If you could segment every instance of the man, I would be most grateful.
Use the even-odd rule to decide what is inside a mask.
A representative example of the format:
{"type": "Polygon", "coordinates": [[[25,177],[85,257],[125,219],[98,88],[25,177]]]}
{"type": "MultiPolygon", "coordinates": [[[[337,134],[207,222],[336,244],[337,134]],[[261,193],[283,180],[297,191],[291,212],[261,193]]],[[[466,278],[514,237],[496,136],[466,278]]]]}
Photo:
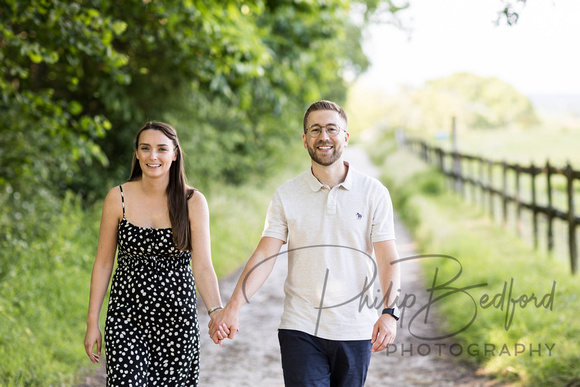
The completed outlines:
{"type": "Polygon", "coordinates": [[[305,112],[303,142],[312,160],[310,169],[277,189],[269,207],[262,237],[255,251],[248,261],[233,293],[223,310],[213,310],[210,334],[217,343],[226,337],[223,332],[229,332],[229,338],[233,338],[238,328],[238,314],[240,309],[268,278],[283,244],[288,243],[288,276],[284,285],[285,295],[284,311],[278,334],[280,343],[284,379],[287,386],[363,386],[365,380],[372,352],[382,351],[392,343],[395,337],[398,311],[394,305],[395,294],[401,285],[398,265],[391,264],[399,258],[394,241],[393,210],[388,190],[378,181],[354,170],[343,159],[343,149],[348,145],[349,137],[346,113],[335,102],[319,101],[312,104],[305,112]]]}

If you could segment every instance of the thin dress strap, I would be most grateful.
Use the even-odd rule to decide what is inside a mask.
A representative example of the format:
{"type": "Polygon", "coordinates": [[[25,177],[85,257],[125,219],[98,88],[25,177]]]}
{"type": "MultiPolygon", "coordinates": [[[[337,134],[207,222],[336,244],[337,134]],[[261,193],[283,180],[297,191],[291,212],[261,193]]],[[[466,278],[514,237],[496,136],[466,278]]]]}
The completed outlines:
{"type": "Polygon", "coordinates": [[[124,195],[123,190],[121,184],[119,187],[120,189],[122,202],[123,214],[123,219],[125,219],[125,210],[124,195]]]}

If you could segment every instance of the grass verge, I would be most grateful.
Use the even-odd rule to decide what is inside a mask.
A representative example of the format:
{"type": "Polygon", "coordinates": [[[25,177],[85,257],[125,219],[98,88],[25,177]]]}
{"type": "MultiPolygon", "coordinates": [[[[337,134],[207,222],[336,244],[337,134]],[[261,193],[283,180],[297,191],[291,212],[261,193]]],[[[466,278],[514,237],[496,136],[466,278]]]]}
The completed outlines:
{"type": "Polygon", "coordinates": [[[219,278],[226,276],[239,268],[241,264],[245,262],[253,252],[261,238],[267,209],[276,188],[297,174],[295,166],[280,170],[277,175],[265,180],[257,178],[241,186],[232,186],[216,185],[209,187],[207,195],[211,218],[210,223],[212,242],[212,256],[214,267],[219,278]]]}
{"type": "MultiPolygon", "coordinates": [[[[72,385],[78,368],[85,359],[83,343],[90,276],[93,258],[92,249],[86,246],[96,246],[100,208],[82,209],[78,198],[69,196],[54,209],[54,214],[49,222],[52,232],[46,237],[3,241],[2,254],[14,262],[0,283],[0,372],[0,386],[27,386],[72,385]]],[[[35,221],[24,219],[23,223],[35,221]]]]}
{"type": "Polygon", "coordinates": [[[433,304],[446,320],[441,329],[465,349],[460,356],[478,363],[484,372],[517,385],[535,386],[552,385],[580,385],[580,324],[576,316],[580,306],[578,278],[571,275],[567,264],[532,249],[523,241],[490,220],[476,207],[462,201],[460,197],[446,190],[447,183],[441,175],[404,150],[398,150],[388,155],[377,152],[375,143],[373,158],[382,165],[383,178],[392,195],[396,209],[413,233],[422,253],[427,254],[445,254],[456,259],[434,259],[424,260],[427,288],[433,289],[433,296],[441,298],[433,304]]]}

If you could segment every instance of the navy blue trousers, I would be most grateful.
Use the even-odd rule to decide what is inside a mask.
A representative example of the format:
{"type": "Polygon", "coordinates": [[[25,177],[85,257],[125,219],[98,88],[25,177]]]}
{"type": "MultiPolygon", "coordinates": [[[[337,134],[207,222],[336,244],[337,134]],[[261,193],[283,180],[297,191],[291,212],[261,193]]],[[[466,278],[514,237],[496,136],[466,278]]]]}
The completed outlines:
{"type": "Polygon", "coordinates": [[[278,333],[280,345],[284,379],[286,387],[355,387],[364,385],[370,362],[372,345],[370,340],[348,341],[338,341],[322,339],[300,331],[280,329],[278,333]]]}

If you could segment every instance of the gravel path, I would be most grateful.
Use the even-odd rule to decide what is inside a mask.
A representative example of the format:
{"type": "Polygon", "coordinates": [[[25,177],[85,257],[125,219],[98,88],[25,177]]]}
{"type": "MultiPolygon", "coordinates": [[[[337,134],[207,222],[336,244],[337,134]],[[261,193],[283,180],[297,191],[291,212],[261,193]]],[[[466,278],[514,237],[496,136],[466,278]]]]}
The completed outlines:
{"type": "MultiPolygon", "coordinates": [[[[199,308],[201,335],[201,386],[232,387],[252,386],[267,387],[283,386],[277,331],[283,306],[283,285],[287,268],[286,256],[280,255],[271,275],[262,288],[240,312],[240,330],[233,341],[226,340],[221,347],[212,343],[207,333],[207,324],[209,319],[201,301],[199,308]]],[[[422,278],[423,274],[417,261],[410,260],[401,264],[402,284],[401,295],[416,295],[415,305],[406,309],[405,316],[400,321],[395,344],[390,353],[386,351],[373,354],[366,385],[370,387],[387,385],[410,386],[500,386],[497,382],[476,374],[473,368],[459,361],[449,351],[450,344],[440,340],[435,342],[421,341],[409,333],[408,325],[411,317],[427,302],[428,297],[422,278]]],[[[345,158],[355,168],[376,178],[378,172],[361,149],[350,146],[345,153],[345,158]]],[[[401,258],[416,255],[414,242],[400,221],[396,221],[397,247],[401,258]]],[[[241,270],[219,281],[224,302],[229,298],[239,277],[241,270]]],[[[437,314],[432,312],[428,324],[413,324],[413,333],[434,336],[436,331],[437,314]]],[[[103,372],[101,368],[90,374],[79,387],[104,386],[103,372]]]]}

